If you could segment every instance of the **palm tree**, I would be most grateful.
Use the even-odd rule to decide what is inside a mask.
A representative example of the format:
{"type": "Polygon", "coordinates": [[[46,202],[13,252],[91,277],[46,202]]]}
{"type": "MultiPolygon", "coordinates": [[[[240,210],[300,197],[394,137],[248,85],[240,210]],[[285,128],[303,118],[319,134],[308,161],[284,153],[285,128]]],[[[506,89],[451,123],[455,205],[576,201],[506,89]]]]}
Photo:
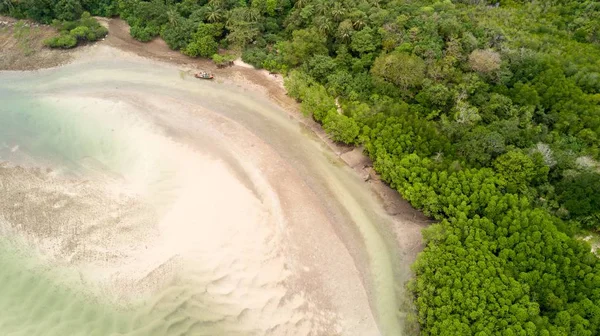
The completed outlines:
{"type": "Polygon", "coordinates": [[[210,0],[208,3],[209,6],[214,6],[216,8],[221,9],[225,9],[225,1],[223,0],[210,0]]]}
{"type": "Polygon", "coordinates": [[[352,20],[352,21],[354,28],[359,30],[363,28],[365,25],[365,18],[362,16],[355,16],[352,20]]]}
{"type": "Polygon", "coordinates": [[[250,8],[245,10],[245,16],[244,14],[246,21],[251,22],[256,22],[260,19],[261,15],[259,10],[255,8],[250,8]]]}
{"type": "Polygon", "coordinates": [[[380,4],[381,0],[370,0],[370,3],[374,6],[372,7],[380,8],[380,4]]]}
{"type": "Polygon", "coordinates": [[[168,18],[168,21],[170,25],[175,27],[179,26],[180,20],[180,16],[178,12],[172,7],[173,8],[169,8],[166,13],[168,18]]]}
{"type": "Polygon", "coordinates": [[[362,11],[357,9],[355,9],[347,16],[352,22],[355,29],[359,30],[363,28],[366,24],[367,19],[367,15],[362,11]]]}
{"type": "Polygon", "coordinates": [[[295,7],[300,9],[304,7],[309,1],[310,0],[297,0],[294,5],[295,7]]]}
{"type": "Polygon", "coordinates": [[[257,22],[260,17],[260,13],[257,9],[253,8],[252,9],[245,7],[237,7],[228,12],[227,15],[226,25],[231,26],[241,24],[253,24],[257,22]]]}
{"type": "Polygon", "coordinates": [[[335,2],[330,12],[331,12],[332,17],[338,22],[342,19],[346,11],[341,2],[335,2]]]}
{"type": "Polygon", "coordinates": [[[206,19],[207,21],[212,23],[220,21],[223,17],[223,11],[219,8],[216,7],[212,5],[210,5],[205,8],[207,8],[206,19]]]}
{"type": "Polygon", "coordinates": [[[246,22],[237,22],[232,26],[227,28],[231,30],[227,37],[227,40],[230,41],[234,48],[242,48],[249,43],[255,39],[261,32],[254,26],[256,25],[246,22]]]}
{"type": "Polygon", "coordinates": [[[323,16],[327,15],[330,11],[330,4],[327,2],[323,1],[319,1],[316,5],[315,7],[316,9],[316,14],[323,16]]]}
{"type": "Polygon", "coordinates": [[[319,16],[314,19],[314,24],[319,32],[324,34],[328,34],[332,29],[333,25],[330,19],[324,16],[319,16]]]}
{"type": "Polygon", "coordinates": [[[339,39],[345,42],[349,41],[354,31],[352,22],[348,19],[343,21],[338,25],[337,35],[339,39]]]}

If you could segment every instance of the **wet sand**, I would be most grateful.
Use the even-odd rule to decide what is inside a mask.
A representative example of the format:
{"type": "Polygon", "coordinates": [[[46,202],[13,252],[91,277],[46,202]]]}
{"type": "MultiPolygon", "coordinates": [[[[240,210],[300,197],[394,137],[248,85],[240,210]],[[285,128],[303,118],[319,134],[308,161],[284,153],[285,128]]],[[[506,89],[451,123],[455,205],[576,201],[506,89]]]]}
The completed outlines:
{"type": "MultiPolygon", "coordinates": [[[[169,50],[151,55],[145,53],[161,47],[158,40],[155,48],[140,47],[139,54],[155,58],[151,61],[121,50],[138,48],[119,46],[123,39],[113,32],[113,19],[108,41],[80,50],[75,62],[65,68],[41,71],[10,87],[70,110],[105,116],[106,128],[135,125],[118,140],[149,151],[131,167],[118,169],[119,175],[109,174],[95,159],[82,162],[88,169],[85,182],[54,173],[9,166],[2,172],[13,191],[1,212],[13,214],[5,227],[38,247],[46,263],[74,270],[81,276],[74,280],[111,303],[124,306],[154,302],[147,316],[162,316],[152,321],[185,320],[182,334],[291,335],[400,335],[409,307],[400,307],[406,296],[403,285],[410,276],[409,266],[420,248],[420,229],[426,221],[415,211],[402,205],[391,191],[374,179],[369,187],[337,157],[347,151],[330,143],[323,145],[323,134],[314,135],[312,122],[301,118],[278,84],[251,69],[230,68],[216,73],[222,80],[201,83],[190,76],[191,68],[205,67],[203,63],[180,65],[191,60],[182,55],[178,67],[155,60],[173,56],[169,50]],[[158,188],[146,179],[149,165],[165,163],[171,182],[158,188]],[[26,209],[15,213],[9,204],[20,204],[26,209]],[[39,193],[39,197],[26,197],[22,190],[39,193]],[[35,208],[45,216],[30,217],[35,208]],[[53,223],[69,223],[73,226],[58,227],[53,223]],[[267,93],[270,99],[261,98],[258,92],[267,93]],[[56,211],[69,204],[69,211],[56,211]]],[[[2,79],[18,78],[19,74],[5,74],[2,79]]],[[[363,163],[353,166],[362,171],[363,163]]]]}

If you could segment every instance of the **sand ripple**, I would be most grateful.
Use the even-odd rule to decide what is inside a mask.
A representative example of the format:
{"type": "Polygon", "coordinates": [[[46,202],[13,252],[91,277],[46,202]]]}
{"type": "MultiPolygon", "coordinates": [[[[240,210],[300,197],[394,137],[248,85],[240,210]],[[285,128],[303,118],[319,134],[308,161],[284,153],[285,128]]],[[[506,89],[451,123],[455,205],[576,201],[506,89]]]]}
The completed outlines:
{"type": "Polygon", "coordinates": [[[119,186],[128,184],[122,178],[115,179],[113,175],[95,175],[89,179],[62,175],[49,170],[26,168],[5,163],[0,166],[0,191],[3,195],[0,210],[3,236],[18,236],[35,248],[43,262],[33,269],[35,276],[28,275],[28,271],[6,272],[1,280],[0,286],[10,287],[21,283],[5,304],[18,300],[22,303],[0,319],[0,330],[17,335],[64,335],[67,329],[71,334],[104,335],[119,333],[131,335],[308,335],[335,325],[326,312],[310,312],[309,303],[302,293],[291,293],[285,283],[290,274],[280,247],[282,219],[277,211],[264,206],[266,200],[257,198],[256,190],[249,190],[233,176],[226,165],[180,147],[169,148],[169,155],[195,156],[186,160],[186,165],[169,174],[174,189],[165,194],[176,196],[163,200],[161,212],[152,205],[158,201],[153,195],[131,194],[119,186]],[[51,281],[44,280],[48,266],[71,270],[70,277],[56,271],[51,281]],[[131,314],[132,323],[116,322],[124,314],[131,314]],[[104,300],[105,309],[98,309],[93,300],[104,300]],[[24,323],[32,327],[23,329],[15,327],[24,323]],[[82,288],[78,293],[67,288],[82,288]]]}

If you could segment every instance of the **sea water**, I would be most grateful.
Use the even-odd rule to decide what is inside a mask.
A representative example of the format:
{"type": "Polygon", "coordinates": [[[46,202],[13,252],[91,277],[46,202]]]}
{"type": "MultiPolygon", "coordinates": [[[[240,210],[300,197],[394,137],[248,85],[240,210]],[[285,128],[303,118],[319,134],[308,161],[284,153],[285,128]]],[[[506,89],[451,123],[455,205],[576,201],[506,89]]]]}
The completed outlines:
{"type": "Polygon", "coordinates": [[[77,239],[77,223],[94,221],[109,224],[102,211],[110,211],[110,202],[97,200],[109,198],[112,194],[102,190],[102,186],[120,184],[127,175],[138,174],[134,180],[145,186],[152,185],[153,180],[165,182],[167,167],[162,167],[156,152],[148,149],[153,143],[136,143],[135,136],[143,132],[134,120],[116,119],[118,106],[109,104],[100,107],[88,108],[96,102],[90,100],[76,104],[59,99],[9,90],[3,87],[0,92],[0,159],[3,163],[0,169],[0,191],[2,195],[0,219],[0,271],[0,335],[171,335],[166,323],[161,326],[160,318],[129,307],[116,306],[91,293],[77,270],[63,265],[65,258],[76,258],[84,252],[68,245],[83,243],[77,239]],[[91,181],[103,181],[100,187],[74,187],[91,181]],[[154,165],[153,170],[138,165],[154,165]]]}

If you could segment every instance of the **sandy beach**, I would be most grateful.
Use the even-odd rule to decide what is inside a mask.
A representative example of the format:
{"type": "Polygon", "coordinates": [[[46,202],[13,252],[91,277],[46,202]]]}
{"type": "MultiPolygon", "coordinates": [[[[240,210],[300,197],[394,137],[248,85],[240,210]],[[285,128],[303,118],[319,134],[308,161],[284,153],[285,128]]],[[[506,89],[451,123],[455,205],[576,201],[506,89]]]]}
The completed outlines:
{"type": "Polygon", "coordinates": [[[410,310],[404,285],[410,277],[410,266],[420,248],[420,230],[428,221],[367,171],[370,163],[358,151],[331,143],[313,121],[300,115],[295,102],[286,96],[280,80],[242,65],[218,70],[208,61],[194,60],[169,50],[160,39],[144,45],[129,38],[122,20],[110,20],[107,40],[75,51],[67,66],[32,72],[0,72],[0,88],[15,90],[56,113],[62,131],[67,120],[77,131],[65,132],[76,173],[51,162],[42,167],[38,158],[27,161],[17,155],[27,147],[23,145],[7,156],[16,159],[0,167],[0,180],[5,199],[0,205],[1,228],[6,235],[15,235],[34,247],[42,265],[65,269],[64,283],[86,288],[90,295],[151,322],[123,327],[124,334],[173,335],[403,335],[404,317],[410,310]],[[190,75],[198,69],[216,72],[216,82],[198,81],[190,75]],[[76,145],[90,136],[87,153],[80,154],[76,145]],[[373,176],[368,183],[363,180],[366,173],[373,176]]]}

